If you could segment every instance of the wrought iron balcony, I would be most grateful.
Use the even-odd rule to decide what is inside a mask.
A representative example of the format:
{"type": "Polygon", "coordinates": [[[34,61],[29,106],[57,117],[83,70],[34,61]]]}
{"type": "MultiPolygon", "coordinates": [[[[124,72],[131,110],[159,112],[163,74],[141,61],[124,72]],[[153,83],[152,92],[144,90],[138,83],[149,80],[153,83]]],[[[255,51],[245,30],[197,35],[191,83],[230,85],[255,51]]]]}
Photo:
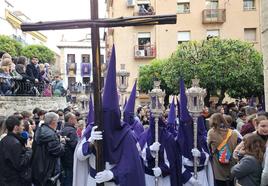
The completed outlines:
{"type": "Polygon", "coordinates": [[[134,15],[135,16],[142,16],[151,15],[155,15],[155,14],[154,10],[153,12],[151,11],[143,12],[137,11],[139,12],[135,12],[134,15]]]}
{"type": "Polygon", "coordinates": [[[226,20],[226,10],[224,9],[205,9],[204,11],[203,9],[202,16],[202,20],[203,24],[220,23],[224,23],[226,20]]]}
{"type": "Polygon", "coordinates": [[[155,58],[156,56],[156,47],[153,45],[136,45],[134,48],[134,57],[137,58],[155,58]]]}

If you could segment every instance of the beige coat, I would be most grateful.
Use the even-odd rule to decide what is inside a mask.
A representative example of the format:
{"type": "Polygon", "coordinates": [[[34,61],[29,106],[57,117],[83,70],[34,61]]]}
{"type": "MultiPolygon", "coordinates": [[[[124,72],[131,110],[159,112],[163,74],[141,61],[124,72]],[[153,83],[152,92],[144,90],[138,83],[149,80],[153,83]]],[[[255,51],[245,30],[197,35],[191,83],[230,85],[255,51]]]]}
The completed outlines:
{"type": "MultiPolygon", "coordinates": [[[[211,154],[213,155],[213,159],[212,164],[214,175],[216,180],[219,180],[224,181],[230,179],[231,177],[230,171],[232,166],[235,165],[235,160],[232,158],[230,163],[228,164],[222,164],[218,162],[216,150],[219,144],[225,139],[227,132],[227,130],[223,129],[214,130],[213,128],[208,131],[208,141],[209,147],[211,150],[211,154]]],[[[232,131],[232,134],[228,141],[228,142],[231,152],[233,152],[237,144],[237,133],[234,131],[232,131]]]]}

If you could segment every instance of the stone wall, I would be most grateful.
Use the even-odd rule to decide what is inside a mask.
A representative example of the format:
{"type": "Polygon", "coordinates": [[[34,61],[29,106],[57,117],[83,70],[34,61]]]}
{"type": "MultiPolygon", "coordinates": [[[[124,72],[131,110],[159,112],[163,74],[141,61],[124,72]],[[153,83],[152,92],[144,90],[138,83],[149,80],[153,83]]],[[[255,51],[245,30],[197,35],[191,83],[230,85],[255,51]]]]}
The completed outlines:
{"type": "Polygon", "coordinates": [[[14,113],[14,112],[18,112],[27,111],[32,112],[33,109],[37,107],[49,111],[47,110],[52,110],[63,109],[67,107],[66,97],[36,97],[16,96],[0,96],[0,116],[8,116],[14,113]]]}
{"type": "Polygon", "coordinates": [[[262,28],[262,51],[263,55],[264,73],[264,80],[265,96],[265,100],[266,112],[268,109],[268,10],[268,1],[266,0],[261,0],[262,2],[261,6],[262,8],[261,16],[262,20],[261,22],[262,28]]]}

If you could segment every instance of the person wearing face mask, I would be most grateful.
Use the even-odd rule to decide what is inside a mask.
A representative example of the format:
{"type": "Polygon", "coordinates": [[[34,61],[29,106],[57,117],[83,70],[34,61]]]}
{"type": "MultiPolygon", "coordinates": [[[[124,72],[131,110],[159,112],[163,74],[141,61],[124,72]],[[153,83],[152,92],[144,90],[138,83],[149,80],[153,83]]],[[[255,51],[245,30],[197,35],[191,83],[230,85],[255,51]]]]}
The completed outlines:
{"type": "Polygon", "coordinates": [[[6,127],[8,131],[7,135],[1,140],[0,145],[0,186],[31,186],[31,179],[30,181],[31,175],[30,162],[32,154],[32,150],[30,149],[26,138],[26,144],[25,141],[23,131],[24,130],[23,121],[21,117],[13,116],[9,116],[6,121],[6,127]]]}

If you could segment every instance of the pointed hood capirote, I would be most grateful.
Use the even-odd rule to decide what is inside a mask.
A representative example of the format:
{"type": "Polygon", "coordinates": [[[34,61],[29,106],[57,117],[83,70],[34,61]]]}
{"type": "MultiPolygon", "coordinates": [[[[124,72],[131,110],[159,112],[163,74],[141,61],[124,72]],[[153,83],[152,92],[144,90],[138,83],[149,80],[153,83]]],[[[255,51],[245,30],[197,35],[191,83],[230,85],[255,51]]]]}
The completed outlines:
{"type": "Polygon", "coordinates": [[[87,126],[93,123],[94,121],[94,110],[92,97],[90,94],[89,103],[89,111],[87,117],[87,122],[86,126],[87,126]]]}
{"type": "Polygon", "coordinates": [[[174,101],[174,96],[171,104],[168,116],[167,125],[167,130],[171,133],[175,135],[176,133],[176,111],[174,101]]]}
{"type": "Polygon", "coordinates": [[[176,113],[174,101],[174,97],[173,96],[172,102],[170,106],[169,114],[168,115],[168,119],[167,123],[170,124],[175,124],[176,117],[176,113]]]}
{"type": "Polygon", "coordinates": [[[183,122],[187,122],[192,121],[192,119],[189,113],[187,106],[187,97],[185,93],[185,88],[184,81],[181,77],[180,82],[180,120],[183,122]]]}
{"type": "Polygon", "coordinates": [[[134,121],[134,111],[135,107],[136,93],[136,80],[135,82],[132,89],[130,96],[126,105],[124,109],[124,122],[126,122],[131,125],[134,121]]]}
{"type": "Polygon", "coordinates": [[[120,146],[120,143],[130,129],[127,124],[122,124],[120,120],[120,110],[119,106],[117,89],[116,82],[116,64],[115,47],[113,46],[108,68],[107,73],[106,81],[104,86],[103,99],[102,98],[103,104],[103,117],[104,131],[103,135],[104,143],[104,156],[106,161],[112,164],[117,164],[120,159],[120,155],[122,151],[123,146],[120,146]]]}
{"type": "Polygon", "coordinates": [[[127,97],[126,96],[123,108],[124,110],[126,106],[128,101],[127,97]]]}
{"type": "Polygon", "coordinates": [[[94,110],[92,97],[90,94],[89,103],[89,113],[88,111],[87,119],[86,128],[83,134],[83,136],[85,136],[87,140],[90,136],[91,130],[94,125],[94,110]]]}

